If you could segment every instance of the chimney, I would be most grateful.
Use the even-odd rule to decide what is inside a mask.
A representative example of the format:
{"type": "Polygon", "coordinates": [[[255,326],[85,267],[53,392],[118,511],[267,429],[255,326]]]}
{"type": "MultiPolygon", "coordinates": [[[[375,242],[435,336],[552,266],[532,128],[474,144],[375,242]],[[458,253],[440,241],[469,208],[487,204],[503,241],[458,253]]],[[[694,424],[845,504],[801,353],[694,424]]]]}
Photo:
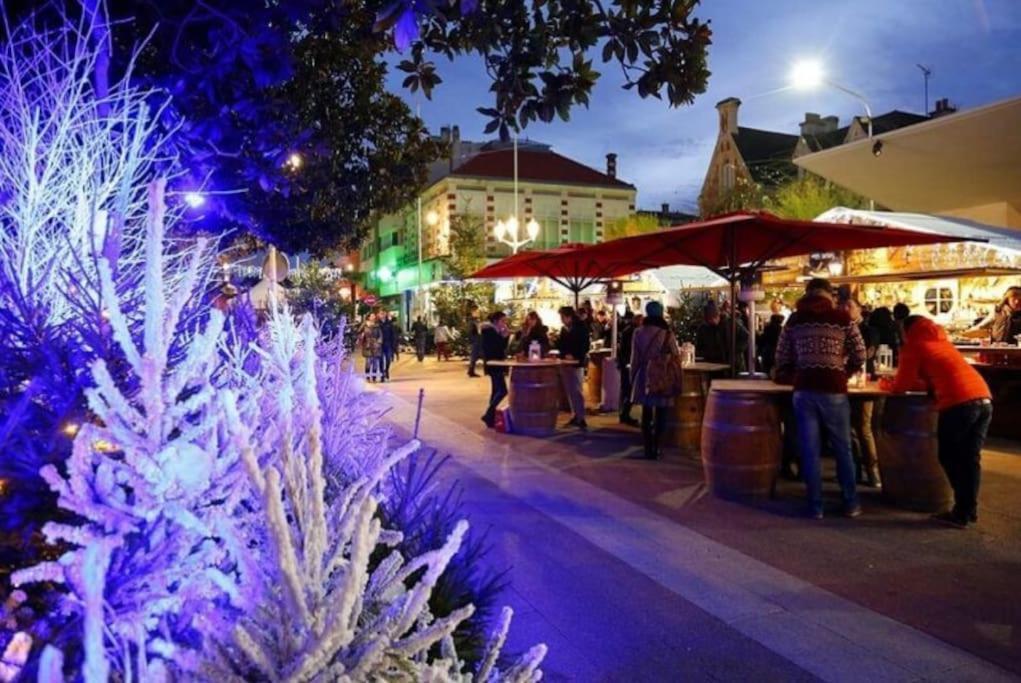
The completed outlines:
{"type": "Polygon", "coordinates": [[[741,103],[740,99],[733,97],[729,97],[717,103],[716,107],[719,113],[719,118],[720,134],[736,134],[738,129],[738,110],[741,103]]]}
{"type": "Polygon", "coordinates": [[[951,104],[948,98],[940,98],[935,103],[935,109],[929,113],[930,118],[935,118],[957,112],[957,107],[951,104]]]}
{"type": "Polygon", "coordinates": [[[669,203],[664,202],[661,206],[661,214],[664,216],[668,216],[670,212],[670,207],[669,203]]]}
{"type": "Polygon", "coordinates": [[[608,153],[606,156],[606,175],[612,178],[617,178],[617,154],[613,153],[608,153]]]}
{"type": "Polygon", "coordinates": [[[460,165],[462,154],[462,147],[459,126],[455,125],[451,128],[450,141],[450,171],[452,172],[456,167],[460,165]]]}
{"type": "Polygon", "coordinates": [[[832,115],[823,117],[816,113],[806,112],[803,122],[799,123],[800,132],[802,136],[813,136],[834,131],[837,129],[839,120],[837,116],[832,115]]]}
{"type": "Polygon", "coordinates": [[[449,126],[442,126],[440,132],[440,137],[441,141],[445,142],[449,142],[451,138],[451,130],[449,126]]]}

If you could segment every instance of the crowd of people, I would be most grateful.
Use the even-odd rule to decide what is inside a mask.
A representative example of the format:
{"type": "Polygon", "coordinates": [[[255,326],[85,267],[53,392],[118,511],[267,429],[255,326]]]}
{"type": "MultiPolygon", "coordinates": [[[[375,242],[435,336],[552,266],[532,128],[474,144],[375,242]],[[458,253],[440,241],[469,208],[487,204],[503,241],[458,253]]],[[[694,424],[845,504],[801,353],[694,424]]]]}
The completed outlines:
{"type": "MultiPolygon", "coordinates": [[[[821,458],[824,447],[835,458],[844,517],[860,516],[857,486],[881,487],[877,447],[873,426],[877,399],[848,396],[848,380],[861,372],[876,378],[878,349],[888,347],[897,373],[880,381],[888,392],[925,391],[934,397],[938,413],[938,457],[954,492],[954,508],[938,518],[960,528],[976,522],[982,451],[992,415],[991,392],[983,379],[951,343],[945,330],[928,318],[915,315],[903,304],[869,310],[854,299],[846,288],[836,289],[820,277],[810,281],[792,312],[779,301],[771,302],[769,319],[757,333],[743,304],[733,313],[726,304],[707,302],[694,335],[695,356],[704,361],[730,365],[732,352],[739,372],[744,371],[750,334],[756,334],[756,370],[793,387],[793,410],[784,425],[793,447],[785,449],[784,472],[805,482],[809,516],[823,518],[821,458]]],[[[508,392],[505,367],[489,363],[535,352],[544,357],[554,349],[561,360],[561,380],[572,415],[567,425],[587,430],[582,385],[592,343],[610,345],[613,326],[607,312],[584,302],[581,306],[560,308],[561,329],[553,336],[535,311],[528,312],[518,330],[511,330],[506,313],[497,310],[484,321],[477,307],[469,313],[467,375],[479,377],[478,363],[491,382],[489,400],[481,421],[493,428],[497,411],[508,392]]],[[[642,429],[642,458],[659,459],[668,413],[680,388],[660,377],[671,364],[679,366],[680,349],[659,301],[649,301],[642,311],[634,301],[620,321],[616,362],[620,378],[619,422],[642,429]],[[641,406],[640,421],[631,415],[635,406],[641,406]]],[[[391,364],[399,352],[398,330],[390,313],[382,309],[368,314],[359,336],[368,381],[389,382],[391,364]]],[[[995,341],[1014,342],[1021,333],[1021,287],[1011,287],[993,314],[975,324],[995,341]]],[[[441,323],[431,328],[438,360],[449,360],[457,331],[441,323]]],[[[430,328],[420,316],[410,328],[418,361],[424,360],[430,328]]]]}

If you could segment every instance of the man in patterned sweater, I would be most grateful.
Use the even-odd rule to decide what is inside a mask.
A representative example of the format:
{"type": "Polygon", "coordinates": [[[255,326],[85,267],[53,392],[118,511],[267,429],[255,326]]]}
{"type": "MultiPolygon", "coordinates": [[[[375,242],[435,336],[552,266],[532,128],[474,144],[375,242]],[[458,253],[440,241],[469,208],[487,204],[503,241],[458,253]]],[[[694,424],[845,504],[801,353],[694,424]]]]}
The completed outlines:
{"type": "Polygon", "coordinates": [[[823,431],[827,434],[837,465],[837,472],[843,495],[843,515],[856,518],[861,512],[855,488],[855,471],[852,458],[850,435],[850,406],[847,394],[848,377],[860,371],[865,364],[866,350],[860,333],[847,312],[835,307],[833,288],[827,280],[816,277],[807,284],[805,296],[798,302],[796,311],[790,316],[780,336],[776,354],[776,381],[794,384],[793,400],[803,474],[806,484],[810,516],[820,520],[823,516],[820,458],[823,431]]]}

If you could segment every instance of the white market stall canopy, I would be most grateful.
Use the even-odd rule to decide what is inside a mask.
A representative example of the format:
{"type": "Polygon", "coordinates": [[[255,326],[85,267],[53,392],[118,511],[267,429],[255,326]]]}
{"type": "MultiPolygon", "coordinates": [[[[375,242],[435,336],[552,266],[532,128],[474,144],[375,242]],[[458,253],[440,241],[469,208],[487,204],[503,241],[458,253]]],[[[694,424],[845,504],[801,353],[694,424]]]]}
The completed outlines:
{"type": "Polygon", "coordinates": [[[986,205],[1021,207],[1021,96],[936,118],[885,133],[798,157],[793,161],[797,166],[897,211],[948,212],[986,205]]]}
{"type": "Polygon", "coordinates": [[[654,269],[646,272],[659,282],[668,293],[686,289],[715,289],[729,286],[726,280],[704,267],[679,265],[680,266],[670,266],[654,269]]]}
{"type": "Polygon", "coordinates": [[[1021,254],[1021,230],[991,226],[965,219],[917,213],[857,210],[837,206],[819,215],[815,220],[822,222],[889,226],[933,234],[947,235],[967,239],[979,240],[996,249],[1010,252],[1012,254],[1021,254]]]}

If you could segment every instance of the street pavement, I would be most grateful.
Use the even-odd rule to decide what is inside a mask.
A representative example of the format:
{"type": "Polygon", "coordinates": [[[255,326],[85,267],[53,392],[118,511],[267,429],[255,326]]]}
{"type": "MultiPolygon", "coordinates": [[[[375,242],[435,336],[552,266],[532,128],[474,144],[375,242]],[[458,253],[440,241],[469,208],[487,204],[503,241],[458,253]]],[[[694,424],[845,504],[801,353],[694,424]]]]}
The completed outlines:
{"type": "MultiPolygon", "coordinates": [[[[428,446],[452,457],[441,473],[445,481],[462,486],[466,513],[474,527],[489,530],[494,567],[512,569],[505,602],[516,609],[509,646],[520,651],[541,640],[550,646],[545,679],[571,681],[780,680],[886,681],[939,680],[1018,680],[1021,676],[1021,517],[1016,504],[1021,493],[1021,443],[995,443],[985,452],[979,526],[962,531],[935,525],[925,516],[889,507],[872,490],[863,492],[864,517],[810,521],[799,516],[803,494],[799,483],[781,483],[776,500],[752,505],[723,501],[706,493],[699,464],[673,455],[660,463],[627,459],[641,449],[637,430],[617,424],[616,416],[589,416],[590,432],[563,429],[547,440],[487,431],[479,419],[488,395],[489,380],[466,378],[466,364],[403,356],[393,369],[394,382],[373,386],[391,409],[389,418],[398,434],[410,434],[420,389],[425,391],[420,436],[428,446]]],[[[836,485],[826,484],[836,501],[836,485]]]]}

